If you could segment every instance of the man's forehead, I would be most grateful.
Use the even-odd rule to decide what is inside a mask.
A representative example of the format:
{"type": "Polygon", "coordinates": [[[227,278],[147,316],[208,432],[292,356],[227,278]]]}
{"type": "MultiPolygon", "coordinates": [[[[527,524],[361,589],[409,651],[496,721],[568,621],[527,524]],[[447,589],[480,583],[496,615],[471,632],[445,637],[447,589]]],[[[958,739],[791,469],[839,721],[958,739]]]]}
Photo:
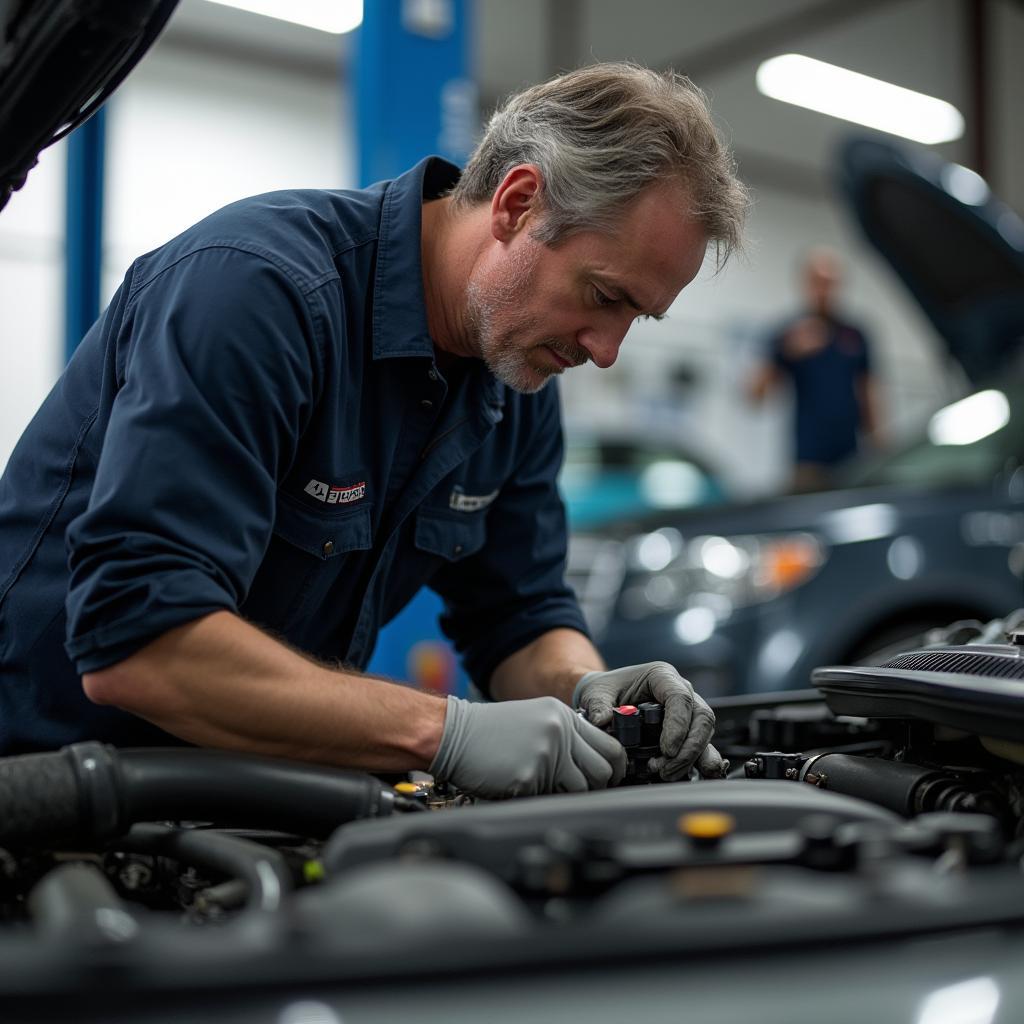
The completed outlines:
{"type": "Polygon", "coordinates": [[[637,216],[625,220],[608,240],[610,246],[607,270],[618,275],[624,284],[632,286],[631,293],[656,307],[661,303],[668,303],[690,282],[700,269],[707,251],[707,238],[704,226],[677,203],[657,205],[651,201],[635,211],[637,216]]]}

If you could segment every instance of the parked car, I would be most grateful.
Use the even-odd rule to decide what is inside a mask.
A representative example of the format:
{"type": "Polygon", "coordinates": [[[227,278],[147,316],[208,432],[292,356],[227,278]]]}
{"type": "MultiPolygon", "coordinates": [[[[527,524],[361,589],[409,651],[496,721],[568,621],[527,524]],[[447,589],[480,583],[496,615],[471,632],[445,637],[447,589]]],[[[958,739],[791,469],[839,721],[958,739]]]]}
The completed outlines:
{"type": "Polygon", "coordinates": [[[933,414],[925,437],[849,474],[847,486],[833,491],[651,515],[575,534],[571,541],[569,572],[596,639],[610,665],[663,659],[675,665],[708,696],[802,687],[817,664],[858,662],[928,629],[960,619],[989,619],[1024,601],[1024,384],[979,390],[933,414]]]}
{"type": "Polygon", "coordinates": [[[1024,601],[1024,376],[1019,367],[1024,336],[1024,229],[1018,216],[991,197],[978,175],[925,153],[907,153],[864,139],[846,147],[841,181],[867,235],[910,288],[977,390],[933,414],[924,436],[881,459],[852,466],[842,486],[829,492],[639,517],[576,533],[571,544],[569,573],[601,650],[611,664],[668,660],[710,696],[804,687],[815,665],[866,660],[900,642],[957,619],[989,619],[1024,601]]]}
{"type": "Polygon", "coordinates": [[[664,513],[725,501],[727,491],[715,470],[699,455],[681,445],[665,440],[621,433],[568,432],[565,457],[559,481],[571,530],[581,530],[653,511],[664,513]]]}

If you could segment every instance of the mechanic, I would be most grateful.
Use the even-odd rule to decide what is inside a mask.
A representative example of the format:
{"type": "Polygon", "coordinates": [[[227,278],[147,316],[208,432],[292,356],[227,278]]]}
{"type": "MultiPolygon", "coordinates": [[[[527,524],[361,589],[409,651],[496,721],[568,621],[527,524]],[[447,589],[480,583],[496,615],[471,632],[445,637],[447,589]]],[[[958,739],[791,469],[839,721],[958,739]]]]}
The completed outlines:
{"type": "Polygon", "coordinates": [[[188,743],[382,772],[426,769],[467,791],[490,797],[604,787],[622,775],[624,749],[602,729],[615,705],[656,699],[667,707],[657,768],[665,779],[721,774],[710,708],[670,666],[657,663],[605,670],[565,580],[566,524],[555,483],[563,448],[555,375],[588,361],[609,368],[637,316],[661,317],[698,271],[712,242],[721,260],[737,242],[747,199],[700,92],[685,78],[623,64],[583,68],[514,96],[495,114],[465,171],[432,157],[394,180],[359,191],[283,191],[229,205],[137,261],[26,430],[0,482],[0,563],[9,571],[0,588],[0,752],[8,755],[92,738],[120,745],[188,743]],[[426,583],[446,601],[443,624],[490,703],[444,698],[362,674],[379,630],[426,583]]]}
{"type": "Polygon", "coordinates": [[[795,461],[792,484],[794,491],[816,490],[831,485],[836,466],[856,453],[860,434],[876,448],[884,443],[879,421],[878,387],[872,372],[868,342],[862,330],[839,315],[837,297],[843,272],[838,255],[827,247],[815,247],[807,254],[800,271],[806,309],[774,333],[768,343],[768,357],[752,376],[748,389],[749,398],[757,404],[787,380],[793,384],[795,461]]]}

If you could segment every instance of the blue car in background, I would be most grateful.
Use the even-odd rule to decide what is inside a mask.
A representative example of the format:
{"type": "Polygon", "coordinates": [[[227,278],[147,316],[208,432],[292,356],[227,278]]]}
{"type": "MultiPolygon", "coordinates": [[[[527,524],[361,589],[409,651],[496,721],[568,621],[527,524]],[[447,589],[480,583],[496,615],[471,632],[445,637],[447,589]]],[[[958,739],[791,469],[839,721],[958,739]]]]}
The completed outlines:
{"type": "Polygon", "coordinates": [[[934,414],[925,437],[874,462],[853,467],[843,488],[816,494],[792,495],[746,504],[728,504],[671,515],[656,514],[575,534],[570,546],[569,572],[600,650],[611,665],[663,659],[675,665],[708,697],[805,687],[813,666],[861,662],[929,629],[960,619],[991,619],[1024,602],[1024,385],[982,389],[934,414]]]}
{"type": "Polygon", "coordinates": [[[870,242],[886,257],[922,306],[977,390],[933,414],[924,436],[877,461],[853,465],[843,486],[830,492],[641,517],[579,532],[572,540],[569,570],[598,645],[611,665],[663,660],[671,662],[709,697],[804,687],[814,666],[868,661],[929,629],[960,619],[992,619],[1024,604],[1024,372],[1020,372],[1024,333],[1024,222],[1011,210],[991,197],[978,175],[926,153],[904,151],[881,141],[860,139],[848,144],[841,155],[841,182],[870,242]]]}

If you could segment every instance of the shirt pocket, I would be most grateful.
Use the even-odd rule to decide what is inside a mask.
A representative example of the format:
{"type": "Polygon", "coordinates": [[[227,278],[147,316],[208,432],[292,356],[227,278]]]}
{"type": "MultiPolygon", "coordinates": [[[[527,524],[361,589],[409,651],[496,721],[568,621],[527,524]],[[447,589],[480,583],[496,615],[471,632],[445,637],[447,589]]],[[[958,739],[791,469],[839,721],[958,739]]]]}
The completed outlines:
{"type": "Polygon", "coordinates": [[[246,618],[285,631],[322,607],[328,592],[348,561],[346,557],[373,548],[371,505],[362,505],[357,508],[331,512],[307,509],[282,496],[279,500],[271,539],[244,607],[246,618]]]}
{"type": "Polygon", "coordinates": [[[329,560],[351,551],[366,550],[372,547],[371,506],[365,505],[339,512],[329,513],[310,510],[282,498],[279,502],[273,533],[301,551],[323,561],[329,560]]]}
{"type": "Polygon", "coordinates": [[[459,513],[438,509],[422,508],[417,515],[415,530],[415,545],[420,550],[440,557],[449,562],[459,561],[479,551],[484,545],[487,535],[485,511],[459,513]]]}

